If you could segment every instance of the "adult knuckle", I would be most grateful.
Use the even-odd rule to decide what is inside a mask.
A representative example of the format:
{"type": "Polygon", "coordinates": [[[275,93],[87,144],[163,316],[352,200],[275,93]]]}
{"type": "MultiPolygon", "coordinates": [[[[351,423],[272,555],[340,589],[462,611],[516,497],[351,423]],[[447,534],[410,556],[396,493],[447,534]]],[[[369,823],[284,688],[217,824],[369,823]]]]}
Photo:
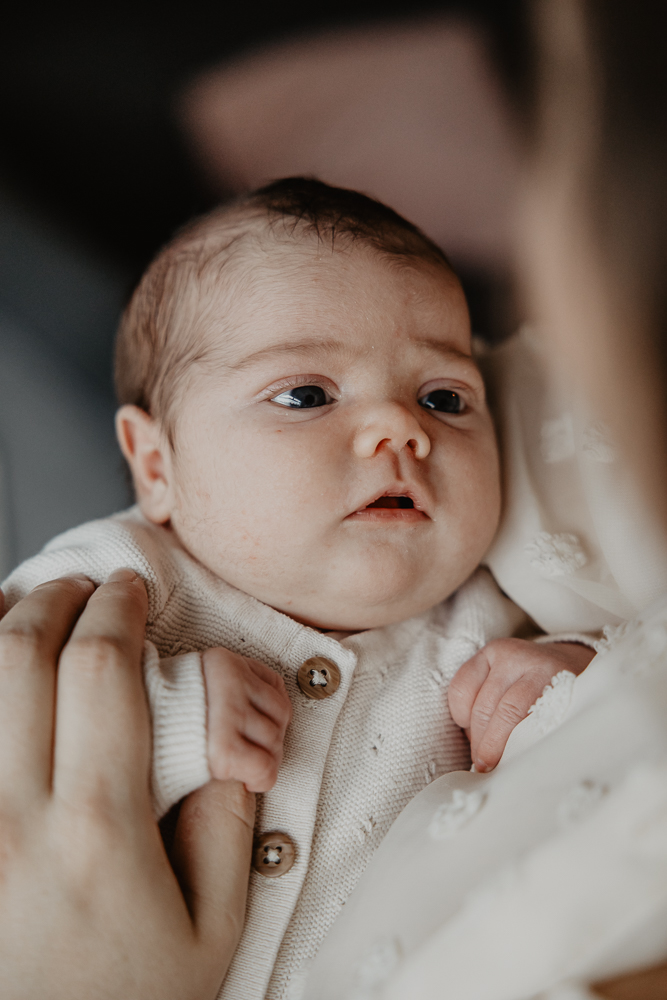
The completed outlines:
{"type": "Polygon", "coordinates": [[[7,811],[2,811],[0,815],[0,884],[5,883],[10,876],[16,864],[19,863],[25,852],[26,840],[24,824],[18,816],[7,811]]]}
{"type": "Polygon", "coordinates": [[[470,693],[470,683],[465,677],[455,677],[450,684],[447,692],[450,703],[460,704],[467,699],[470,693]]]}
{"type": "Polygon", "coordinates": [[[44,645],[45,637],[41,628],[35,625],[29,626],[12,626],[4,629],[0,635],[0,666],[4,669],[22,666],[40,652],[44,645]]]}
{"type": "Polygon", "coordinates": [[[78,670],[92,675],[103,674],[119,668],[124,662],[124,649],[121,641],[107,636],[73,638],[68,644],[64,654],[67,662],[78,670]]]}

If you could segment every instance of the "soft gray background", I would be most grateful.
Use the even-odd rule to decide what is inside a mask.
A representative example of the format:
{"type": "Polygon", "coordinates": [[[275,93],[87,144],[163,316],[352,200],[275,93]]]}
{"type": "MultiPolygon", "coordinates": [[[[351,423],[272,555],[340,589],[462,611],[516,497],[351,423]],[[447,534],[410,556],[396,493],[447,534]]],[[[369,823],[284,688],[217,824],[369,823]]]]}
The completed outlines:
{"type": "Polygon", "coordinates": [[[56,229],[36,219],[0,189],[0,580],[18,562],[37,552],[53,535],[88,519],[103,516],[127,505],[131,498],[113,431],[113,396],[108,381],[108,358],[126,284],[125,277],[81,248],[71,245],[56,229]]]}

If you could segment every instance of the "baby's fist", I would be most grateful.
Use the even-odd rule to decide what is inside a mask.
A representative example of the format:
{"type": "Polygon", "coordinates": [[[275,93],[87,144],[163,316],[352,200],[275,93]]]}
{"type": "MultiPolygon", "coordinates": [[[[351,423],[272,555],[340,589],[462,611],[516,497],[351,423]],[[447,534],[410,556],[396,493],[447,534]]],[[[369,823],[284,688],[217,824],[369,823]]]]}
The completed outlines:
{"type": "Polygon", "coordinates": [[[220,780],[233,779],[243,782],[250,792],[268,792],[275,783],[282,758],[284,736],[292,715],[291,704],[282,679],[278,673],[256,660],[233,653],[224,648],[215,648],[202,653],[208,705],[208,744],[209,766],[212,776],[220,780]]]}
{"type": "Polygon", "coordinates": [[[453,719],[470,737],[472,759],[479,772],[491,770],[500,760],[509,736],[556,674],[566,669],[577,675],[583,671],[595,654],[592,648],[576,643],[538,643],[510,638],[492,641],[459,668],[450,685],[448,695],[450,711],[453,719]]]}

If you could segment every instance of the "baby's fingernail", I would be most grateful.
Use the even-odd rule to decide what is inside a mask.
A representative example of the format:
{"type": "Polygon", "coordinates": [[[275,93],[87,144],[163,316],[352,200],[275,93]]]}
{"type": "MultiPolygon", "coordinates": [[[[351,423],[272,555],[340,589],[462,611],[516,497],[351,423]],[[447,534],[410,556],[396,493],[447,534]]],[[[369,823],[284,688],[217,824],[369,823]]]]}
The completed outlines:
{"type": "Polygon", "coordinates": [[[475,771],[479,773],[486,773],[489,769],[485,762],[478,760],[475,763],[475,771]]]}
{"type": "Polygon", "coordinates": [[[134,571],[128,568],[123,568],[115,571],[108,577],[107,582],[133,582],[138,578],[138,574],[134,571]]]}

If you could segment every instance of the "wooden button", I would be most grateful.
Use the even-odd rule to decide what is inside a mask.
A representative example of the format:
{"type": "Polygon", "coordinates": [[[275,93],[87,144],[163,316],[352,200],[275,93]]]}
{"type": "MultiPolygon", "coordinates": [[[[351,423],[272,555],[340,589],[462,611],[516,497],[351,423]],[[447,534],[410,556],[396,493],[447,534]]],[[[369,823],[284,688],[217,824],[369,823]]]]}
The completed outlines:
{"type": "Polygon", "coordinates": [[[308,697],[316,700],[327,698],[336,692],[340,684],[341,677],[339,668],[334,662],[327,658],[320,656],[315,656],[305,661],[298,670],[297,681],[301,691],[308,697]]]}
{"type": "Polygon", "coordinates": [[[296,855],[294,841],[286,834],[274,831],[261,835],[255,842],[253,853],[253,866],[258,873],[269,878],[279,877],[287,873],[293,866],[296,855]]]}

